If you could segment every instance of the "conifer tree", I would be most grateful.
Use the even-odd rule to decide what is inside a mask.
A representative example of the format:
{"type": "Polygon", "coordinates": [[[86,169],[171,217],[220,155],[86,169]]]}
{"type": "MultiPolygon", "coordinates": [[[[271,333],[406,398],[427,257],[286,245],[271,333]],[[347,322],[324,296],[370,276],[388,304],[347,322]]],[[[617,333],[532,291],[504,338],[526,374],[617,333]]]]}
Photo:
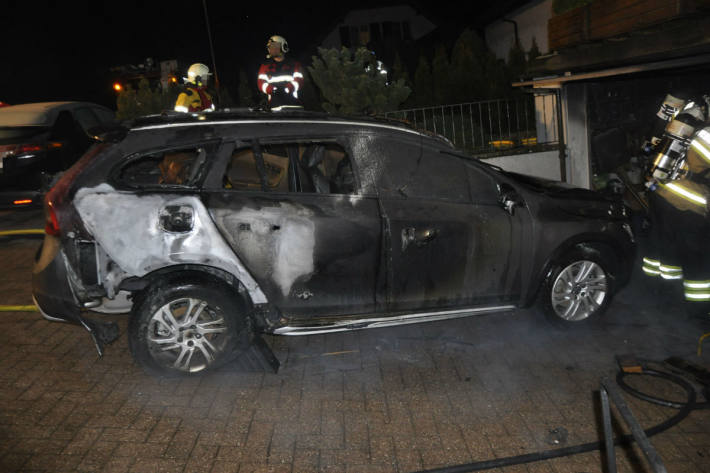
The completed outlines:
{"type": "Polygon", "coordinates": [[[433,87],[434,89],[432,71],[429,62],[425,56],[420,56],[414,78],[414,98],[417,106],[422,107],[433,105],[434,102],[433,87]]]}
{"type": "Polygon", "coordinates": [[[436,50],[432,63],[433,89],[434,102],[438,104],[443,104],[450,103],[451,98],[456,96],[457,91],[451,88],[457,84],[452,84],[450,66],[447,54],[446,49],[443,45],[439,45],[436,50]]]}
{"type": "Polygon", "coordinates": [[[245,70],[242,68],[239,72],[238,99],[238,105],[241,107],[252,107],[256,105],[256,101],[253,90],[249,82],[248,77],[245,70]]]}
{"type": "Polygon", "coordinates": [[[354,53],[343,47],[340,51],[333,49],[318,48],[319,56],[313,56],[312,65],[308,69],[314,82],[321,92],[324,101],[322,105],[324,110],[331,113],[352,114],[374,114],[397,109],[411,93],[411,89],[405,85],[402,79],[388,83],[386,74],[381,74],[377,67],[377,60],[373,53],[364,48],[358,48],[354,53]]]}

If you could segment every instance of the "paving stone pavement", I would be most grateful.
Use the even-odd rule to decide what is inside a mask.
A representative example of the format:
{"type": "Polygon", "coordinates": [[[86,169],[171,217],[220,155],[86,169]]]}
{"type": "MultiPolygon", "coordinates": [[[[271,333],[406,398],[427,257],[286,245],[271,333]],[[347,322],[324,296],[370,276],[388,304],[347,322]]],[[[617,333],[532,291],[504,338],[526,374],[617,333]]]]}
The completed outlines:
{"type": "MultiPolygon", "coordinates": [[[[565,331],[551,327],[533,310],[424,324],[309,337],[265,337],[282,364],[279,373],[241,372],[231,365],[204,377],[162,379],[146,375],[133,363],[128,350],[125,318],[116,317],[123,333],[100,360],[87,333],[75,326],[46,322],[35,312],[0,312],[0,472],[272,472],[402,473],[523,454],[601,440],[601,416],[597,393],[601,377],[616,375],[615,354],[629,354],[657,360],[676,355],[710,368],[710,341],[701,358],[694,353],[699,335],[710,330],[710,324],[685,317],[673,294],[658,291],[637,275],[615,300],[601,324],[565,331]]],[[[674,427],[651,438],[669,472],[710,472],[710,410],[698,410],[674,427]]],[[[31,304],[30,270],[38,240],[0,240],[0,304],[31,304]]],[[[599,451],[492,470],[497,472],[580,473],[605,471],[599,451]]],[[[644,427],[656,425],[677,412],[623,395],[644,427]]],[[[651,472],[637,446],[616,449],[619,472],[651,472]]],[[[635,385],[657,395],[683,399],[674,386],[659,380],[635,379],[635,385]]],[[[625,430],[615,414],[617,431],[625,430]]]]}

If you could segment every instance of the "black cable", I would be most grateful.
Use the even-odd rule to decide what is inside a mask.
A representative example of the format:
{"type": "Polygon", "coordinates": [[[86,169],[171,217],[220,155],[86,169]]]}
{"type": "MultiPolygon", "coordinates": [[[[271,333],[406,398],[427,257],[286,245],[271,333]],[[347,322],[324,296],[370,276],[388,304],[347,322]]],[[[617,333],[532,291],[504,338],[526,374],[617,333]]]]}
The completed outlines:
{"type": "MultiPolygon", "coordinates": [[[[562,457],[604,449],[604,442],[598,441],[553,450],[541,451],[533,453],[476,462],[440,468],[419,471],[414,473],[465,473],[528,463],[562,457]]],[[[708,403],[696,404],[696,392],[693,386],[683,378],[668,373],[644,369],[642,373],[666,379],[679,385],[687,392],[687,401],[683,403],[673,403],[680,406],[678,413],[663,422],[644,431],[648,438],[671,428],[687,417],[692,410],[709,407],[708,403]]],[[[615,439],[614,445],[625,445],[631,443],[633,436],[628,434],[615,439]]],[[[639,392],[643,396],[660,401],[671,402],[645,395],[639,392]]],[[[627,374],[622,372],[617,377],[617,382],[627,374]]],[[[634,392],[627,391],[636,397],[638,390],[634,392]]],[[[626,383],[618,384],[625,390],[626,383]]]]}

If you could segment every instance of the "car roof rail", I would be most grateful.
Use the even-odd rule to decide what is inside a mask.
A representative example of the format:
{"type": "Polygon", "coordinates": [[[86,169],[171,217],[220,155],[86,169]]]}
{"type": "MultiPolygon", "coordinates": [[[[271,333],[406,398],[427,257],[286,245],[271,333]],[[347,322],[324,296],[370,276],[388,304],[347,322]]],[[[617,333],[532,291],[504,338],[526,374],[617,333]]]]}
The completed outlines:
{"type": "Polygon", "coordinates": [[[111,143],[117,143],[123,140],[130,129],[118,123],[112,123],[110,124],[104,124],[88,129],[87,132],[90,138],[98,142],[111,143]]]}

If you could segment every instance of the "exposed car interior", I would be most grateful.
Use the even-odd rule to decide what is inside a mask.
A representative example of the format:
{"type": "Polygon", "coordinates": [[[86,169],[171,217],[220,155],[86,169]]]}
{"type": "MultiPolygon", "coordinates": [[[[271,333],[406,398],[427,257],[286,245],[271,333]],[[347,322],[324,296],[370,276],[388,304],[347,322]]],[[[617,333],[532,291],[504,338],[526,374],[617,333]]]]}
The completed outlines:
{"type": "Polygon", "coordinates": [[[259,170],[263,162],[264,190],[279,192],[300,192],[330,194],[348,194],[354,192],[355,184],[350,159],[342,148],[334,143],[317,143],[297,144],[273,144],[235,150],[223,178],[224,189],[247,190],[262,190],[261,174],[259,170]]]}

